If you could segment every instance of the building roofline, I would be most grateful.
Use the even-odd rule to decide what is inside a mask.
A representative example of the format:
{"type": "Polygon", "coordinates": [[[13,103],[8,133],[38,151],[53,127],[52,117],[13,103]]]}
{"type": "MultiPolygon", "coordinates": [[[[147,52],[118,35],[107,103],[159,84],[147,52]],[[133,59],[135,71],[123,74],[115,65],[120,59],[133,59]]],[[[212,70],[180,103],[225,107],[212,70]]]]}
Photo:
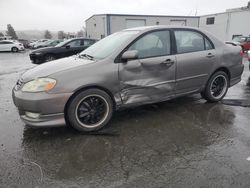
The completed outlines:
{"type": "Polygon", "coordinates": [[[214,13],[210,14],[202,15],[199,17],[204,17],[211,16],[215,15],[228,14],[236,12],[243,12],[250,11],[250,9],[228,9],[228,10],[224,12],[214,13]]]}
{"type": "Polygon", "coordinates": [[[182,16],[166,15],[148,15],[132,14],[95,14],[85,20],[85,22],[92,18],[92,17],[97,16],[124,16],[139,17],[169,17],[184,18],[198,18],[201,16],[182,16]]]}

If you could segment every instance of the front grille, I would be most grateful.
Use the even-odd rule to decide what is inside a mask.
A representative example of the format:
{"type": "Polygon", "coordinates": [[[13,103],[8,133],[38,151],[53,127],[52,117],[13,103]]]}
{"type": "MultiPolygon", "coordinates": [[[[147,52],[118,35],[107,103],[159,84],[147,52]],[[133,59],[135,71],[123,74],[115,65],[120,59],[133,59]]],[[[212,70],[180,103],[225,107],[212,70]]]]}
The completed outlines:
{"type": "Polygon", "coordinates": [[[16,82],[15,90],[20,90],[24,83],[21,79],[18,79],[17,84],[16,82]]]}
{"type": "Polygon", "coordinates": [[[35,60],[36,58],[35,54],[31,54],[29,55],[31,60],[35,60]]]}

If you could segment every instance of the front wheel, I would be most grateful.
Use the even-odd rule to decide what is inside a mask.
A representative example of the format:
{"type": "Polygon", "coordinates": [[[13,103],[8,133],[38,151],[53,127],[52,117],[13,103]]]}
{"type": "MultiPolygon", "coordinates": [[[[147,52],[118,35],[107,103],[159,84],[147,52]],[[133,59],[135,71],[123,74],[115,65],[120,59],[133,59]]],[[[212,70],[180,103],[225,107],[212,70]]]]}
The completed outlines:
{"type": "Polygon", "coordinates": [[[110,96],[105,92],[101,90],[97,89],[89,89],[79,93],[75,96],[73,98],[70,102],[67,109],[67,119],[70,125],[74,128],[81,132],[86,131],[84,132],[96,131],[104,127],[110,120],[112,116],[113,112],[113,102],[110,96]]]}
{"type": "Polygon", "coordinates": [[[19,51],[17,47],[12,47],[11,51],[14,52],[18,52],[19,51]]]}
{"type": "Polygon", "coordinates": [[[229,84],[229,80],[228,76],[225,72],[221,71],[218,71],[212,75],[208,81],[204,90],[201,94],[203,98],[207,100],[209,102],[217,102],[223,99],[226,94],[228,90],[229,84]]]}
{"type": "Polygon", "coordinates": [[[47,62],[52,61],[56,59],[53,55],[49,54],[45,55],[45,62],[47,62]]]}

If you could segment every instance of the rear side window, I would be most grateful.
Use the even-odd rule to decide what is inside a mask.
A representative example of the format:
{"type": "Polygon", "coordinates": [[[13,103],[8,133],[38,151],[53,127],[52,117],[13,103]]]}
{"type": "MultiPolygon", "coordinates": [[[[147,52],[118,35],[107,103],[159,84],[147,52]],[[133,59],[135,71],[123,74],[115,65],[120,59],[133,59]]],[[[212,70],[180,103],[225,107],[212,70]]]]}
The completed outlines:
{"type": "Polygon", "coordinates": [[[94,43],[93,42],[92,40],[91,40],[84,40],[84,46],[89,46],[94,43]]]}
{"type": "Polygon", "coordinates": [[[194,31],[184,30],[178,30],[174,32],[176,41],[177,53],[184,53],[195,52],[200,51],[213,49],[213,46],[210,41],[203,37],[203,35],[199,33],[194,31]]]}
{"type": "Polygon", "coordinates": [[[247,42],[250,42],[250,37],[248,37],[247,40],[247,42]]]}
{"type": "Polygon", "coordinates": [[[205,40],[205,46],[206,50],[210,50],[213,49],[213,46],[210,41],[206,38],[204,38],[205,40]]]}
{"type": "Polygon", "coordinates": [[[14,44],[12,42],[6,41],[2,41],[0,44],[14,44]]]}
{"type": "Polygon", "coordinates": [[[146,58],[159,56],[170,55],[171,51],[170,44],[170,32],[168,31],[155,31],[157,32],[152,32],[145,35],[139,39],[134,43],[130,46],[128,50],[137,50],[138,52],[138,58],[146,58]]]}

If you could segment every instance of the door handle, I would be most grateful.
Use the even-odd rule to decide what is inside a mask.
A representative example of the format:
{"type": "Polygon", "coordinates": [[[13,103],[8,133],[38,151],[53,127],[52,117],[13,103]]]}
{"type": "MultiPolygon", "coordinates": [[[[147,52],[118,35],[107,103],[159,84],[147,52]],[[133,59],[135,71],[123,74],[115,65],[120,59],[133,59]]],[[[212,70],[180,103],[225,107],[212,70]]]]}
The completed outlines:
{"type": "Polygon", "coordinates": [[[206,57],[209,58],[214,57],[214,56],[212,53],[208,53],[206,57]]]}
{"type": "Polygon", "coordinates": [[[174,64],[174,60],[170,59],[167,59],[160,64],[162,64],[166,66],[170,66],[174,64]]]}

